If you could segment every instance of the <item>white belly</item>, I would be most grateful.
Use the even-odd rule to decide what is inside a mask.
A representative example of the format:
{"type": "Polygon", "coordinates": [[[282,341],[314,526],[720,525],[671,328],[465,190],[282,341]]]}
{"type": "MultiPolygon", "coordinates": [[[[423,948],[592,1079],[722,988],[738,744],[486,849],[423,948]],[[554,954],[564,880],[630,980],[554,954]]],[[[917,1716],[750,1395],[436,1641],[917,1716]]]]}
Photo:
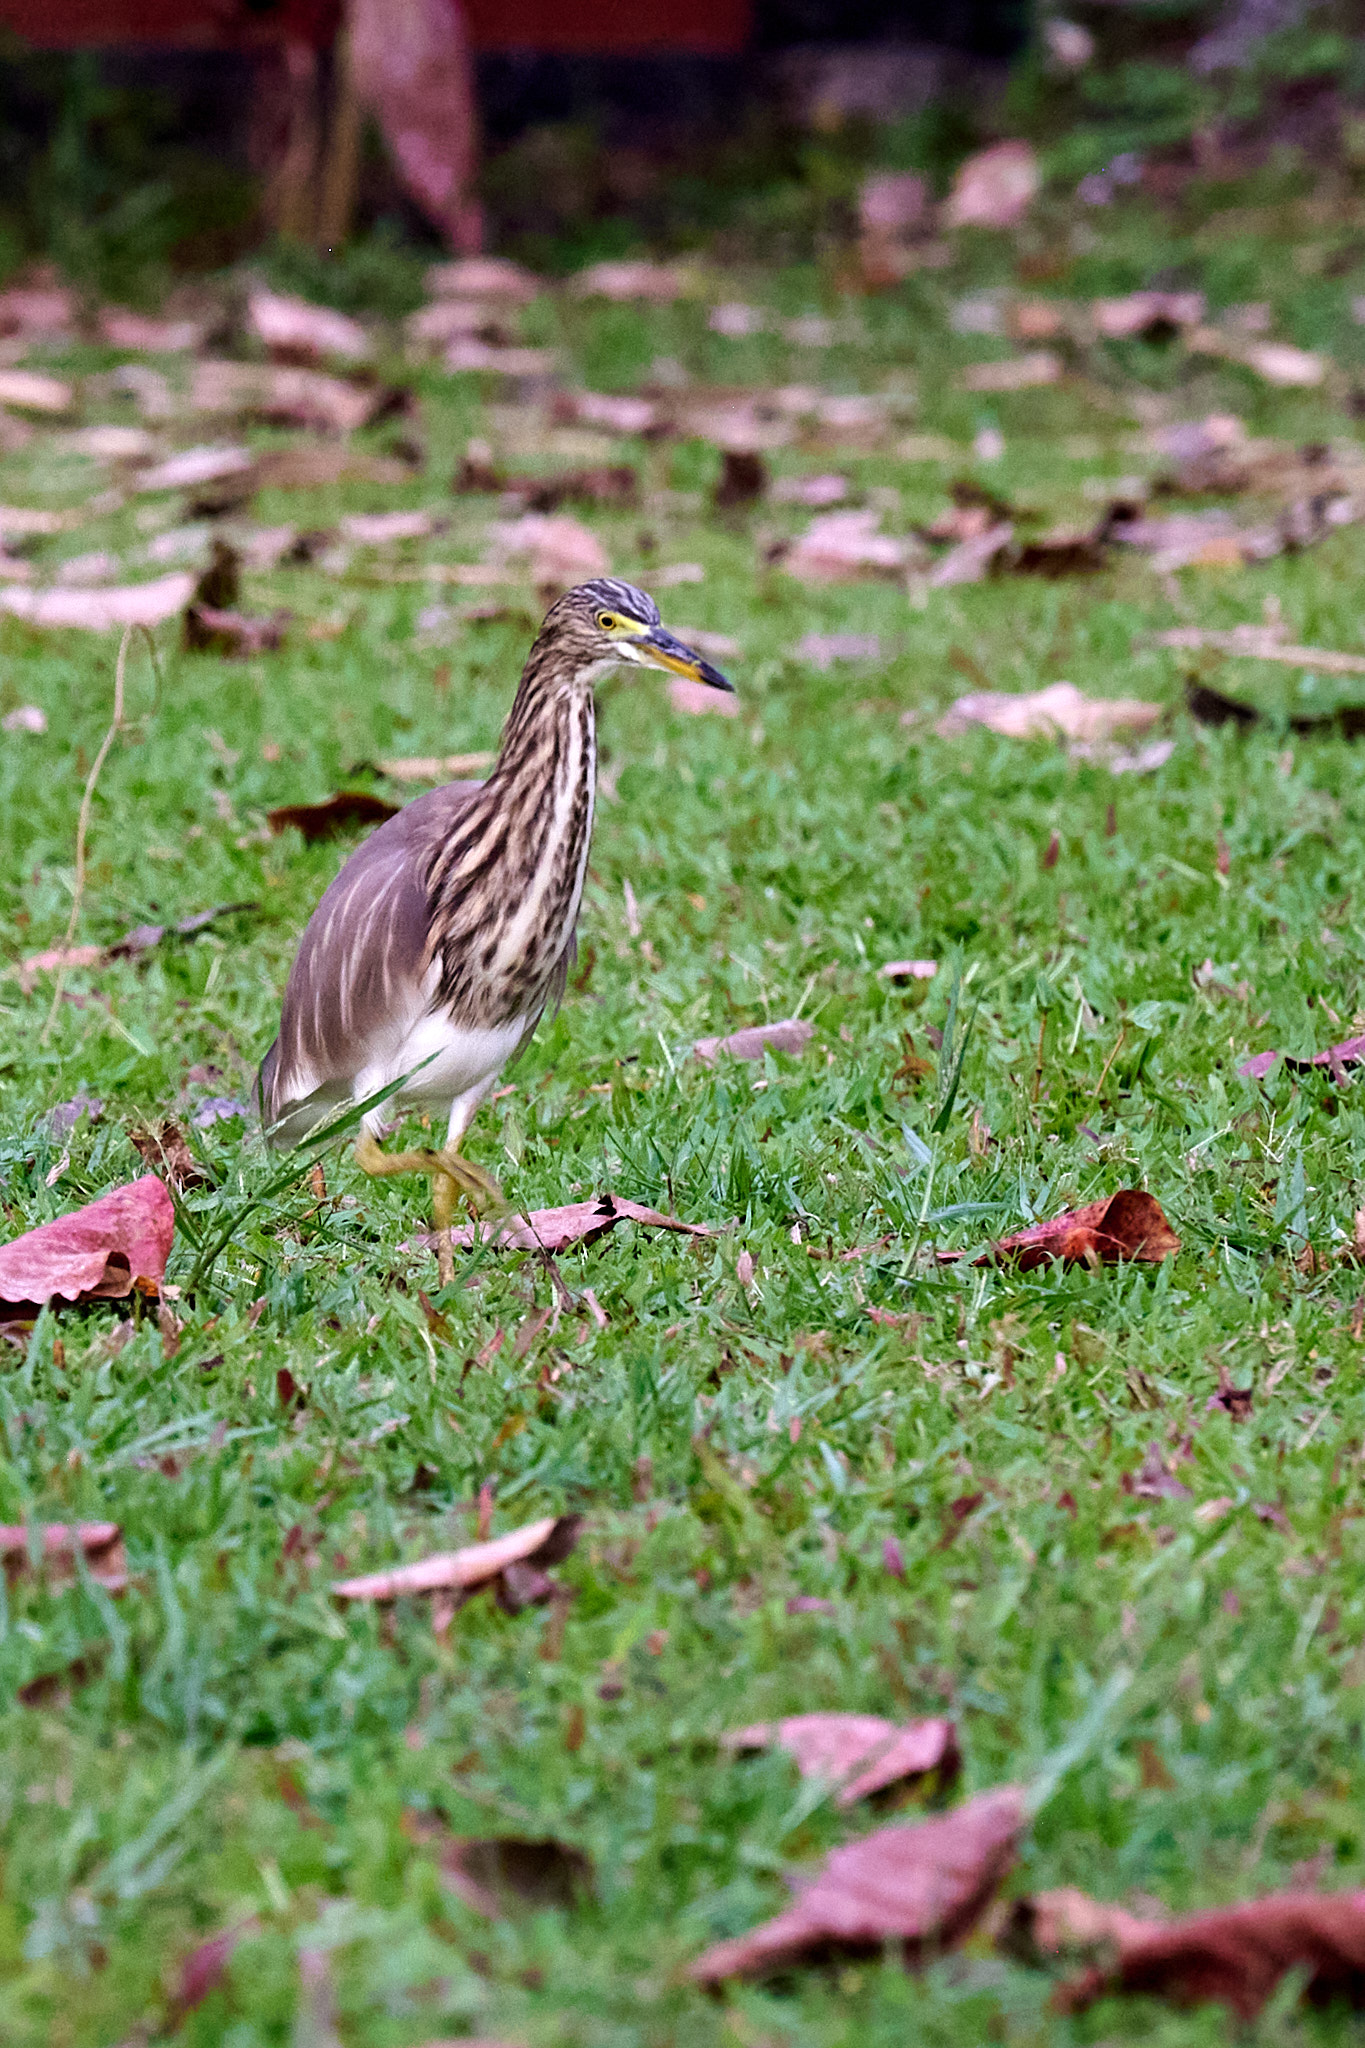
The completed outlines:
{"type": "Polygon", "coordinates": [[[491,1029],[455,1025],[445,1013],[429,1013],[419,1018],[392,1049],[373,1059],[353,1081],[353,1100],[361,1100],[405,1075],[411,1078],[373,1114],[376,1125],[392,1114],[391,1103],[445,1111],[467,1098],[481,1101],[521,1043],[530,1020],[522,1017],[491,1029]]]}

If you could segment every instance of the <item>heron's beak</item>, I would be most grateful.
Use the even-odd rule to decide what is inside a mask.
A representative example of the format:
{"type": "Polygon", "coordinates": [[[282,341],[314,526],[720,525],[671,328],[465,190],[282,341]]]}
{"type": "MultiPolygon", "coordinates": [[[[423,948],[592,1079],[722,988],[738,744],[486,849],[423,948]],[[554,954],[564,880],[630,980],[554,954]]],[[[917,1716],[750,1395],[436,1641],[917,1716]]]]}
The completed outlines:
{"type": "Polygon", "coordinates": [[[647,663],[728,693],[734,693],[734,686],[723,674],[661,626],[651,629],[632,642],[639,656],[647,663]]]}

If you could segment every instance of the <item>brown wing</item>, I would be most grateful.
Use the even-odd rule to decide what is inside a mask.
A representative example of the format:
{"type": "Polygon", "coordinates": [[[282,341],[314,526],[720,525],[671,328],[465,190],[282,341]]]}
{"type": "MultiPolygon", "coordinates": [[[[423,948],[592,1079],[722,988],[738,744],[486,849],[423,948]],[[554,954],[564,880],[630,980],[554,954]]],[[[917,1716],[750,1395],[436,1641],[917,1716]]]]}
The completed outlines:
{"type": "Polygon", "coordinates": [[[452,783],[418,797],[366,839],[349,858],[323,896],[306,927],[288,979],[277,1038],[263,1060],[256,1088],[263,1125],[282,1125],[273,1142],[295,1143],[336,1104],[351,1098],[354,1080],[420,1012],[428,923],[426,879],[430,858],[481,783],[452,783]]]}

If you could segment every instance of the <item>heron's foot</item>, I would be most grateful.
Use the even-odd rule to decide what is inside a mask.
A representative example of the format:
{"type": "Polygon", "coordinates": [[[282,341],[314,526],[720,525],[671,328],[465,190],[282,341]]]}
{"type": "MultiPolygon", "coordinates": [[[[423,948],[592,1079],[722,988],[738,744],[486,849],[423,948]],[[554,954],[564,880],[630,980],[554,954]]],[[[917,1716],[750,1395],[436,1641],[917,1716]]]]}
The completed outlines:
{"type": "Polygon", "coordinates": [[[505,1214],[510,1206],[498,1181],[484,1169],[450,1148],[434,1155],[437,1172],[449,1178],[464,1195],[476,1211],[505,1214]]]}

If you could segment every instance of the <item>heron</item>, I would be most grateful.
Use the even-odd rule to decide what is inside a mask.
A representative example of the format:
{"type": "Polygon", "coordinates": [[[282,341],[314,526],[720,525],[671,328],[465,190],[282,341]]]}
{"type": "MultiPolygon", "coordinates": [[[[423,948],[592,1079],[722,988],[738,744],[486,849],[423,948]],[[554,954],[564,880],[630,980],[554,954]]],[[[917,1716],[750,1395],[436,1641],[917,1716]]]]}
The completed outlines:
{"type": "Polygon", "coordinates": [[[656,602],[628,583],[603,577],[574,587],[550,607],[529,653],[488,780],[451,782],[414,800],[370,835],[347,859],[308,921],[287,980],[278,1035],[260,1065],[257,1103],[271,1144],[293,1146],[341,1106],[391,1092],[362,1116],[354,1156],[365,1174],[429,1176],[441,1284],[454,1279],[450,1227],[459,1194],[476,1213],[507,1208],[498,1181],[459,1149],[473,1119],[504,1071],[522,1053],[547,1008],[561,999],[573,953],[593,823],[596,773],[595,685],[619,664],[661,669],[730,693],[729,679],[663,626],[656,602]],[[390,1109],[448,1119],[444,1146],[386,1152],[381,1139],[390,1109]]]}

